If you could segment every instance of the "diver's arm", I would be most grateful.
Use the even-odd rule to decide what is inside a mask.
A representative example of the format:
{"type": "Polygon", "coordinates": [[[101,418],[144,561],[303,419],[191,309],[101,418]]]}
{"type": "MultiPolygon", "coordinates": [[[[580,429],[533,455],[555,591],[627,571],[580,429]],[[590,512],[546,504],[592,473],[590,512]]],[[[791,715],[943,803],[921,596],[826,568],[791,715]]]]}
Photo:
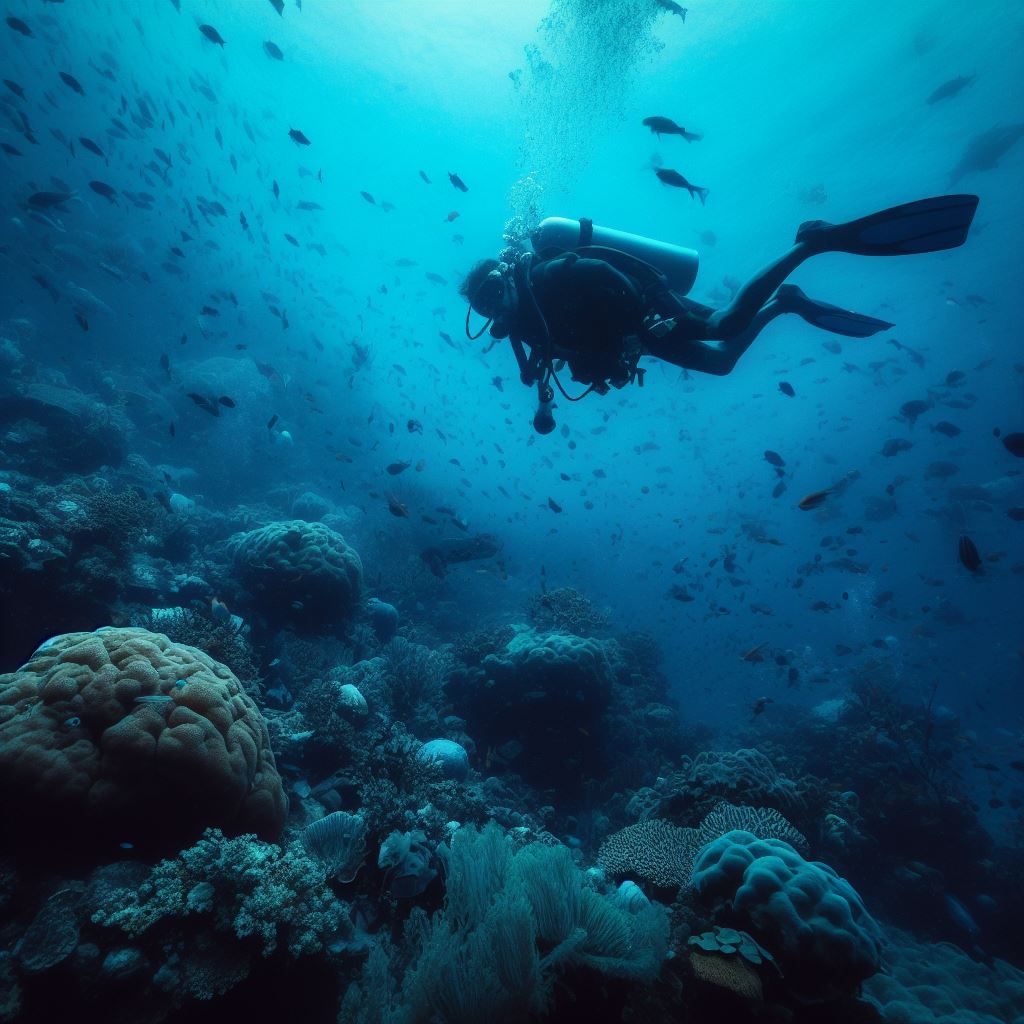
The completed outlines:
{"type": "Polygon", "coordinates": [[[522,340],[518,338],[511,338],[511,345],[518,364],[521,382],[528,386],[535,382],[536,378],[533,367],[530,360],[527,356],[524,349],[522,340]]]}

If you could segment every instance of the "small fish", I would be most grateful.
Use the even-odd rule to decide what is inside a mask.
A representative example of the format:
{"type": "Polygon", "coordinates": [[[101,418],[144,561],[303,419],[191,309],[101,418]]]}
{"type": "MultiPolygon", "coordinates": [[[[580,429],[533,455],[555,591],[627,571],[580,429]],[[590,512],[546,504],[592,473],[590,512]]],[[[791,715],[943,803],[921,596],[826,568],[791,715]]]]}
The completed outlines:
{"type": "Polygon", "coordinates": [[[19,18],[12,16],[7,16],[6,21],[7,25],[13,30],[29,38],[33,38],[33,33],[27,24],[19,18]]]}
{"type": "Polygon", "coordinates": [[[27,201],[28,205],[36,209],[47,209],[64,204],[75,196],[75,192],[71,191],[54,192],[45,191],[32,194],[27,201]]]}
{"type": "Polygon", "coordinates": [[[89,186],[93,191],[102,196],[110,202],[115,205],[117,204],[117,194],[115,189],[107,183],[97,180],[89,181],[89,186]]]}
{"type": "Polygon", "coordinates": [[[164,707],[174,700],[171,695],[164,695],[158,694],[156,695],[135,696],[135,703],[160,707],[164,707]]]}
{"type": "Polygon", "coordinates": [[[228,396],[220,396],[218,399],[219,404],[228,408],[236,408],[236,402],[228,396]]]}
{"type": "Polygon", "coordinates": [[[311,142],[305,134],[301,130],[295,129],[290,129],[288,135],[298,145],[303,146],[307,146],[311,145],[311,142]]]}
{"type": "Polygon", "coordinates": [[[456,173],[448,172],[449,179],[454,187],[460,191],[464,192],[468,192],[468,187],[456,173]]]}
{"type": "Polygon", "coordinates": [[[976,546],[969,536],[965,534],[959,538],[958,545],[958,557],[960,561],[969,572],[976,574],[983,574],[981,557],[976,546]]]}
{"type": "Polygon", "coordinates": [[[21,99],[25,99],[25,94],[21,86],[16,82],[7,79],[3,79],[3,83],[7,88],[21,99]]]}
{"type": "Polygon", "coordinates": [[[424,182],[428,184],[432,184],[431,180],[426,174],[423,170],[419,170],[419,175],[424,182]]]}
{"type": "Polygon", "coordinates": [[[213,43],[222,47],[226,46],[226,42],[215,28],[207,24],[201,24],[199,29],[203,36],[213,43]]]}
{"type": "Polygon", "coordinates": [[[942,100],[951,98],[959,93],[976,79],[976,75],[959,76],[945,82],[934,90],[928,97],[926,101],[927,105],[932,105],[942,100]]]}
{"type": "Polygon", "coordinates": [[[674,0],[655,0],[656,3],[663,9],[673,14],[679,15],[684,22],[689,9],[683,7],[674,0]]]}
{"type": "Polygon", "coordinates": [[[390,464],[386,467],[386,472],[390,475],[395,476],[400,474],[410,467],[412,463],[408,461],[403,462],[398,462],[390,464]]]}
{"type": "Polygon", "coordinates": [[[201,310],[201,315],[212,317],[220,316],[220,311],[216,308],[208,305],[204,305],[201,310]]]}
{"type": "Polygon", "coordinates": [[[941,421],[935,424],[931,428],[933,432],[938,432],[950,438],[958,436],[961,432],[961,428],[948,421],[941,421]]]}
{"type": "Polygon", "coordinates": [[[284,233],[284,237],[288,242],[294,246],[299,247],[300,244],[296,238],[292,235],[288,233],[284,233]]]}
{"type": "Polygon", "coordinates": [[[1007,510],[1007,516],[1012,520],[1016,522],[1024,522],[1024,507],[1016,506],[1018,507],[1012,507],[1007,510]]]}
{"type": "Polygon", "coordinates": [[[457,219],[460,215],[458,211],[452,211],[448,213],[445,219],[445,222],[452,222],[457,219]]]}
{"type": "Polygon", "coordinates": [[[763,696],[756,700],[752,708],[752,720],[764,712],[769,704],[774,703],[773,697],[763,696]]]}
{"type": "Polygon", "coordinates": [[[59,72],[59,76],[64,83],[75,92],[81,96],[85,95],[84,89],[79,81],[69,73],[61,71],[59,72]]]}
{"type": "Polygon", "coordinates": [[[23,154],[15,147],[3,141],[0,145],[4,152],[10,156],[22,156],[23,154]]]}
{"type": "Polygon", "coordinates": [[[280,193],[279,185],[276,180],[272,180],[272,189],[275,199],[279,197],[280,193]]]}
{"type": "Polygon", "coordinates": [[[277,414],[273,414],[269,420],[266,425],[266,429],[272,430],[279,420],[279,416],[277,414]]]}
{"type": "Polygon", "coordinates": [[[688,132],[669,118],[660,116],[652,116],[643,119],[642,124],[650,128],[651,132],[660,138],[664,134],[673,134],[681,136],[688,142],[699,141],[704,137],[701,133],[688,132]]]}
{"type": "Polygon", "coordinates": [[[211,415],[219,418],[220,414],[219,408],[207,398],[201,395],[194,393],[188,393],[187,397],[195,403],[199,407],[206,411],[211,415]]]}
{"type": "Polygon", "coordinates": [[[169,434],[173,439],[176,435],[176,429],[175,425],[172,421],[169,425],[169,434]]]}
{"type": "Polygon", "coordinates": [[[79,137],[79,142],[85,149],[106,160],[106,157],[101,148],[92,140],[86,137],[79,137]]]}
{"type": "Polygon", "coordinates": [[[762,653],[768,645],[768,641],[764,641],[751,648],[741,654],[740,660],[749,663],[760,663],[764,661],[764,657],[762,653]]]}
{"type": "Polygon", "coordinates": [[[270,0],[271,4],[280,16],[283,16],[284,4],[284,0],[270,0]]]}
{"type": "Polygon", "coordinates": [[[1024,433],[1020,432],[1015,432],[1003,436],[1001,440],[1006,450],[1016,457],[1020,458],[1024,458],[1024,433]]]}
{"type": "Polygon", "coordinates": [[[780,468],[786,465],[785,460],[777,452],[770,450],[765,450],[763,454],[764,459],[772,465],[780,468]]]}
{"type": "Polygon", "coordinates": [[[795,397],[795,391],[792,385],[787,382],[783,381],[778,384],[778,390],[785,395],[789,397],[795,397]]]}
{"type": "Polygon", "coordinates": [[[392,496],[388,496],[387,500],[389,512],[395,517],[408,518],[408,510],[405,506],[392,496]]]}
{"type": "Polygon", "coordinates": [[[283,53],[277,45],[271,41],[268,40],[263,43],[263,48],[268,57],[275,60],[283,61],[284,57],[283,53]]]}
{"type": "Polygon", "coordinates": [[[360,195],[364,198],[364,200],[372,205],[376,205],[376,201],[372,194],[366,191],[360,191],[360,195]]]}
{"type": "Polygon", "coordinates": [[[660,181],[666,185],[687,190],[692,198],[696,195],[704,206],[710,189],[690,184],[679,172],[672,169],[657,168],[655,172],[660,181]]]}
{"type": "Polygon", "coordinates": [[[75,318],[82,330],[88,333],[89,329],[89,323],[85,315],[78,311],[75,311],[75,318]]]}
{"type": "Polygon", "coordinates": [[[494,376],[491,381],[492,385],[496,387],[499,392],[503,392],[503,384],[501,376],[494,376]]]}
{"type": "Polygon", "coordinates": [[[801,499],[797,506],[800,510],[805,511],[812,510],[821,506],[832,492],[832,488],[827,488],[822,490],[811,492],[801,499]]]}
{"type": "Polygon", "coordinates": [[[555,513],[561,513],[564,509],[559,505],[550,497],[549,497],[547,502],[547,506],[555,513]]]}
{"type": "Polygon", "coordinates": [[[243,230],[248,230],[248,224],[244,211],[240,212],[239,219],[240,225],[243,230]]]}
{"type": "Polygon", "coordinates": [[[159,362],[160,366],[170,380],[170,362],[169,357],[166,353],[162,353],[159,362]]]}

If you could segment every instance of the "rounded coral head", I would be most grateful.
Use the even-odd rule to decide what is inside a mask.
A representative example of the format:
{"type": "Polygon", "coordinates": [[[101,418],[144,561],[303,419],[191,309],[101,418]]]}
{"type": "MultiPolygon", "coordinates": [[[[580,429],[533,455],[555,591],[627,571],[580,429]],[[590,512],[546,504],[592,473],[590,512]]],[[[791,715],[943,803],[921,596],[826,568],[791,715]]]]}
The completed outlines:
{"type": "Polygon", "coordinates": [[[196,839],[208,826],[275,839],[283,826],[288,807],[260,711],[231,671],[199,650],[142,629],[106,627],[91,633],[68,633],[49,640],[16,672],[0,675],[0,809],[13,852],[60,862],[84,860],[127,844],[144,852],[172,853],[196,839]]]}

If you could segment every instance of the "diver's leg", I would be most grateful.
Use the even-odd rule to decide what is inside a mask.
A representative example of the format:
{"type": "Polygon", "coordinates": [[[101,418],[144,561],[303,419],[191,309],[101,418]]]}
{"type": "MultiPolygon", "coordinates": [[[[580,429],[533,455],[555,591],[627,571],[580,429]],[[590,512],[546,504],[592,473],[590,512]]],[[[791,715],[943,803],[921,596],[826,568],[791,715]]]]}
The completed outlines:
{"type": "Polygon", "coordinates": [[[809,242],[799,241],[787,253],[760,271],[741,288],[728,306],[709,316],[707,337],[724,340],[733,339],[748,329],[790,273],[804,261],[822,250],[809,242]]]}
{"type": "Polygon", "coordinates": [[[840,252],[872,256],[904,255],[948,250],[963,244],[967,237],[978,203],[978,197],[973,195],[952,195],[921,200],[888,209],[842,224],[832,224],[822,221],[804,222],[797,231],[797,241],[792,249],[753,277],[737,294],[730,305],[710,316],[708,337],[728,339],[745,330],[762,307],[795,268],[812,255],[825,252],[840,252]]]}
{"type": "Polygon", "coordinates": [[[778,315],[787,311],[778,300],[772,299],[756,312],[746,329],[728,338],[716,341],[694,337],[684,324],[660,338],[648,337],[644,347],[647,353],[666,362],[690,370],[721,376],[729,374],[763,328],[778,315]]]}

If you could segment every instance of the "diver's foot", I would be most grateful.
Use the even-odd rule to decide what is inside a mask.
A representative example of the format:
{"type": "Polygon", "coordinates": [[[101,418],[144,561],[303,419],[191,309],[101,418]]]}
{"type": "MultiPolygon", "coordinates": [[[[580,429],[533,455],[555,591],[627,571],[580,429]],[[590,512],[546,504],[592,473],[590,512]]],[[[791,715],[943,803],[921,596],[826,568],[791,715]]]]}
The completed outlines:
{"type": "MultiPolygon", "coordinates": [[[[782,284],[776,291],[774,297],[783,312],[799,312],[804,309],[808,308],[810,301],[807,295],[797,286],[790,284],[782,284]]],[[[798,233],[798,241],[801,240],[798,233]]]]}
{"type": "Polygon", "coordinates": [[[805,243],[820,253],[828,250],[828,232],[836,226],[831,223],[823,220],[814,220],[801,223],[796,234],[796,243],[805,243]]]}

